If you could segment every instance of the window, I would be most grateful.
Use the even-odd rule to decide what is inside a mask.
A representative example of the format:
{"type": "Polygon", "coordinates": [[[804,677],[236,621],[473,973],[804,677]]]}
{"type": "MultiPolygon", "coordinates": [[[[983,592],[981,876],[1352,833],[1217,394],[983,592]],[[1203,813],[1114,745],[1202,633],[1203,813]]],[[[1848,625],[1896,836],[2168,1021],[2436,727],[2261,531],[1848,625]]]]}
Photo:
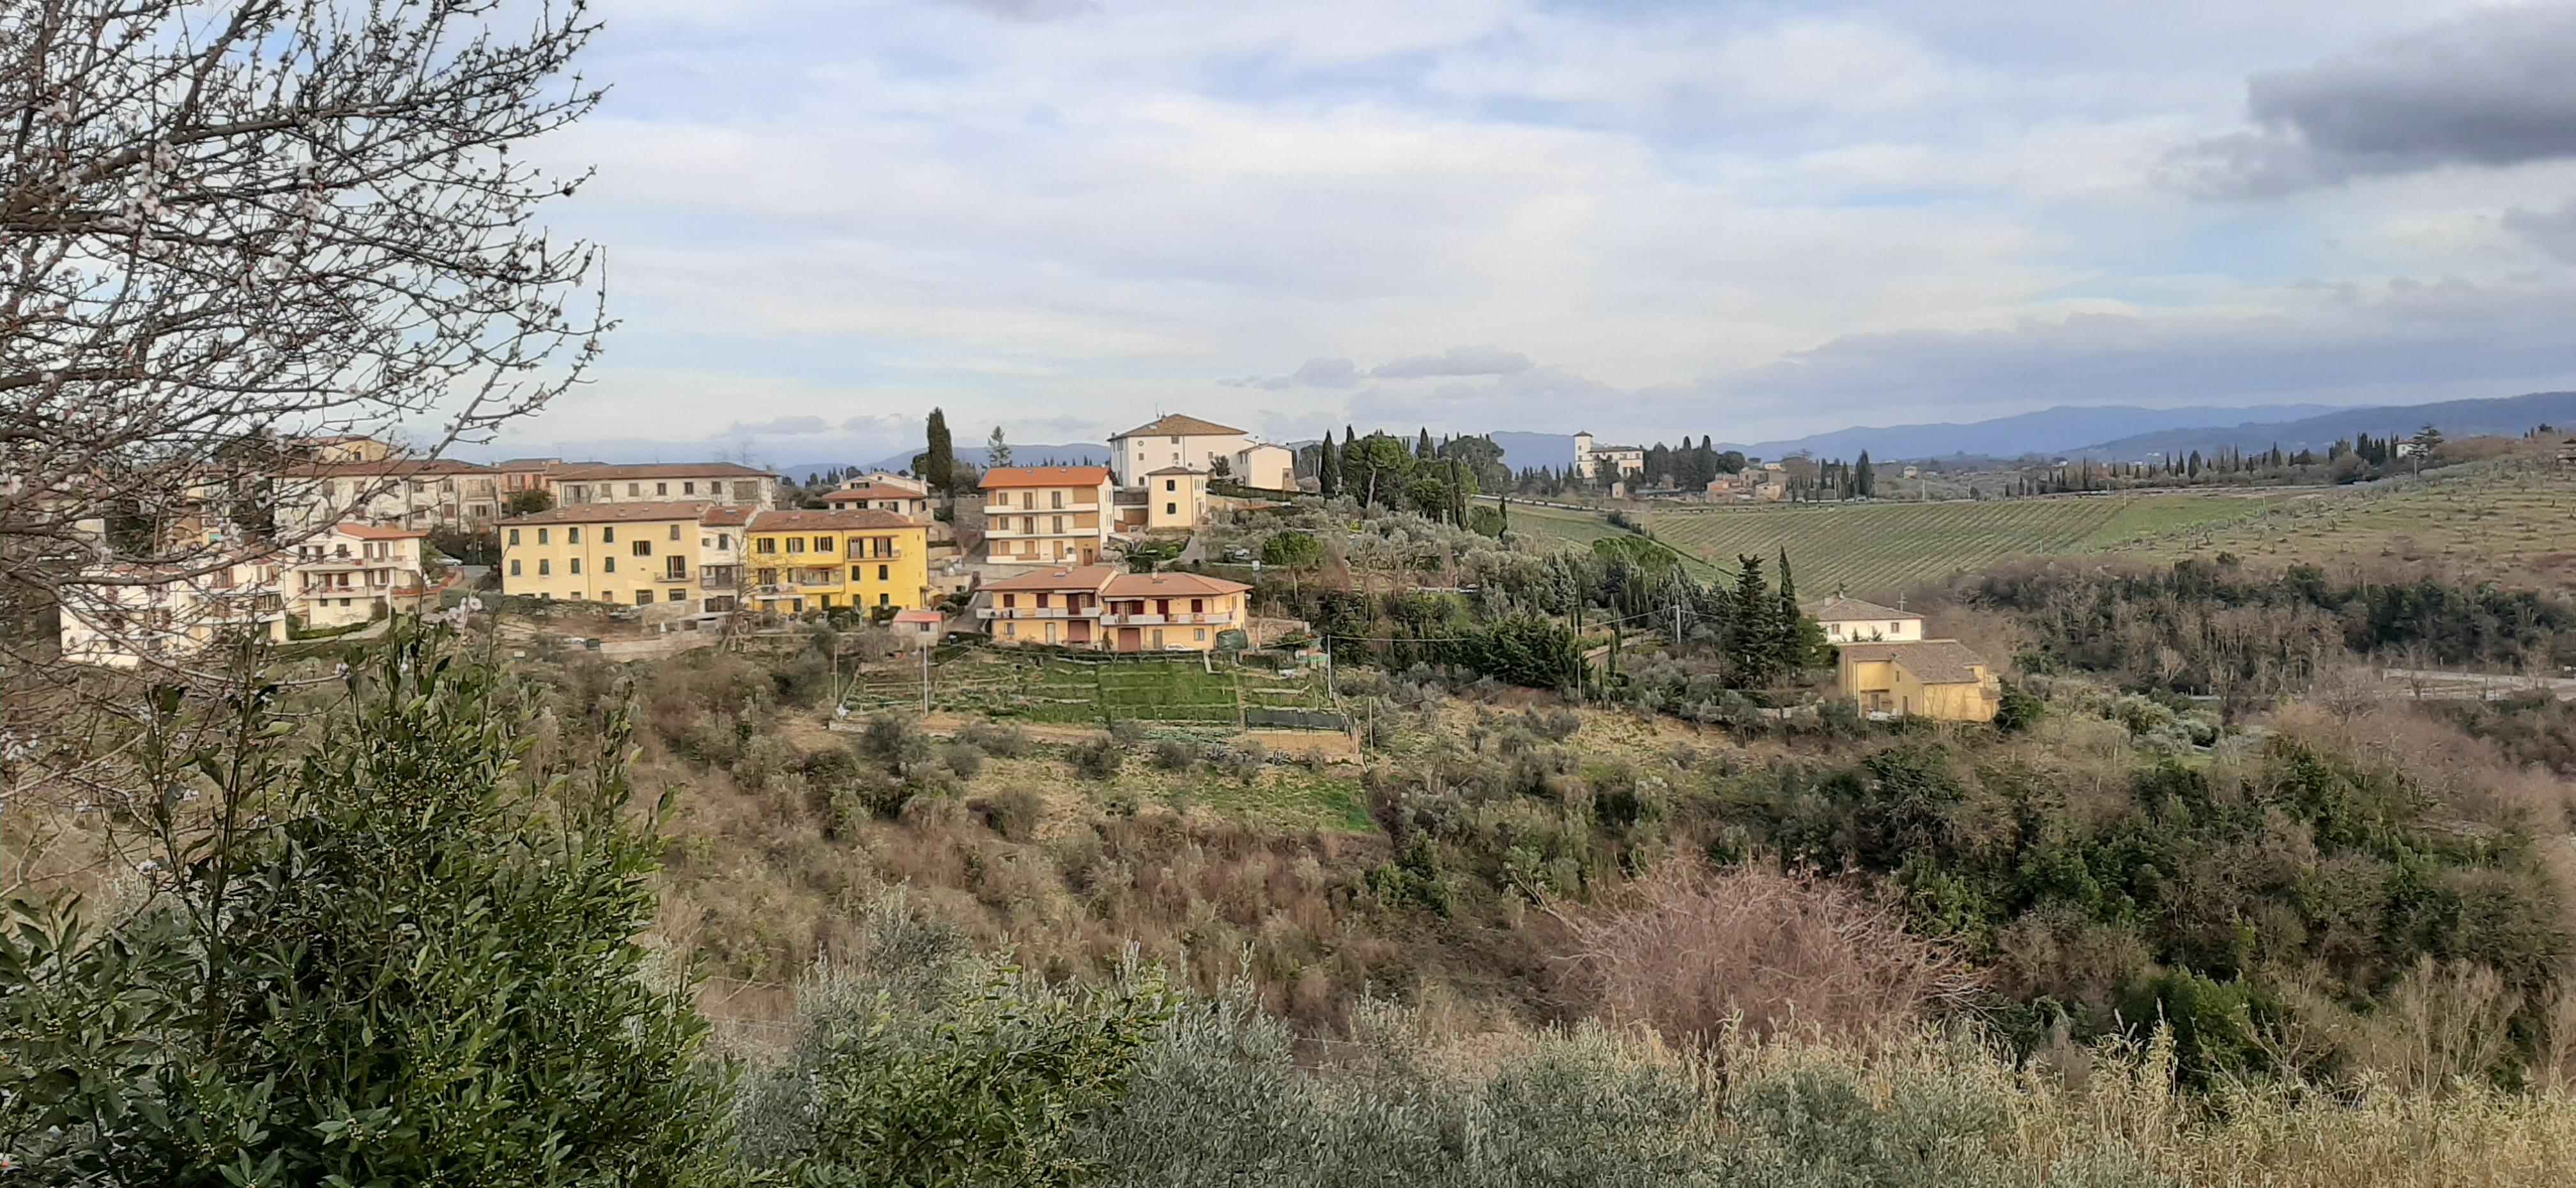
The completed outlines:
{"type": "Polygon", "coordinates": [[[1007,621],[1003,625],[1003,633],[1006,638],[1015,637],[1015,624],[1007,621]]]}
{"type": "Polygon", "coordinates": [[[1064,517],[1060,516],[1052,516],[1051,530],[1053,533],[1060,534],[1064,533],[1065,527],[1064,517]]]}
{"type": "Polygon", "coordinates": [[[719,550],[731,550],[729,534],[719,533],[716,538],[717,543],[716,546],[719,550]]]}
{"type": "Polygon", "coordinates": [[[511,528],[508,533],[508,544],[515,546],[520,545],[520,530],[516,528],[511,528]]]}
{"type": "Polygon", "coordinates": [[[1891,635],[1895,635],[1901,631],[1901,624],[1897,622],[1890,622],[1888,630],[1891,635]]]}
{"type": "Polygon", "coordinates": [[[1194,638],[1201,643],[1207,640],[1207,632],[1205,628],[1197,628],[1194,633],[1194,638]]]}
{"type": "Polygon", "coordinates": [[[649,557],[653,555],[652,548],[652,542],[648,540],[637,540],[632,542],[630,547],[631,555],[639,557],[649,557]]]}
{"type": "Polygon", "coordinates": [[[762,554],[773,554],[777,552],[776,543],[776,538],[770,537],[763,537],[756,540],[755,552],[762,554]]]}
{"type": "Polygon", "coordinates": [[[683,494],[695,494],[695,483],[692,481],[684,481],[683,486],[683,494]]]}
{"type": "Polygon", "coordinates": [[[682,530],[681,526],[677,524],[669,525],[668,532],[668,539],[675,542],[682,540],[682,530]]]}
{"type": "Polygon", "coordinates": [[[1016,604],[1016,597],[1014,594],[1006,593],[1001,596],[1001,606],[1006,609],[1014,608],[1016,604]]]}
{"type": "Polygon", "coordinates": [[[831,538],[827,536],[817,536],[813,538],[814,550],[819,553],[829,553],[835,551],[831,538]]]}
{"type": "Polygon", "coordinates": [[[1173,492],[1177,490],[1177,479],[1166,479],[1166,492],[1173,492]]]}
{"type": "Polygon", "coordinates": [[[686,563],[684,558],[675,554],[666,558],[665,573],[666,580],[678,581],[686,578],[686,563]]]}
{"type": "Polygon", "coordinates": [[[602,542],[606,544],[612,544],[616,543],[614,526],[604,526],[602,534],[602,542]]]}
{"type": "Polygon", "coordinates": [[[616,572],[616,558],[612,556],[603,558],[603,573],[612,574],[616,572]]]}
{"type": "Polygon", "coordinates": [[[569,544],[580,544],[580,528],[577,526],[567,527],[567,533],[566,542],[569,544]]]}
{"type": "Polygon", "coordinates": [[[550,560],[540,558],[538,564],[538,576],[551,576],[550,560]]]}
{"type": "Polygon", "coordinates": [[[1204,609],[1204,599],[1193,599],[1190,602],[1190,611],[1193,613],[1203,613],[1204,609]]]}
{"type": "Polygon", "coordinates": [[[857,582],[862,580],[862,567],[852,566],[849,571],[849,580],[853,582],[857,582]]]}
{"type": "Polygon", "coordinates": [[[1178,436],[1174,436],[1169,439],[1170,445],[1178,446],[1182,444],[1183,439],[1178,436]]]}
{"type": "Polygon", "coordinates": [[[877,598],[877,605],[881,607],[890,605],[890,596],[888,593],[880,592],[877,598]]]}
{"type": "Polygon", "coordinates": [[[1020,505],[1024,510],[1033,508],[1034,504],[1034,497],[1032,492],[1024,491],[1021,494],[1021,501],[1020,505]]]}
{"type": "Polygon", "coordinates": [[[1173,502],[1167,502],[1165,506],[1167,515],[1177,515],[1177,504],[1173,502]]]}
{"type": "Polygon", "coordinates": [[[630,482],[627,486],[627,493],[631,498],[640,495],[640,484],[630,482]]]}
{"type": "Polygon", "coordinates": [[[521,576],[521,560],[514,559],[509,562],[509,569],[510,575],[514,577],[521,576]]]}
{"type": "Polygon", "coordinates": [[[787,552],[791,554],[801,553],[805,551],[805,538],[800,536],[786,538],[787,552]]]}
{"type": "Polygon", "coordinates": [[[648,605],[654,601],[652,589],[640,589],[635,592],[635,604],[640,605],[648,605]]]}
{"type": "MultiPolygon", "coordinates": [[[[656,496],[668,495],[668,486],[667,482],[658,482],[655,484],[656,490],[656,496]]],[[[642,592],[648,594],[650,592],[642,592]]]]}
{"type": "Polygon", "coordinates": [[[580,557],[570,558],[568,572],[574,575],[578,575],[582,573],[582,562],[580,557]]]}
{"type": "Polygon", "coordinates": [[[1065,493],[1060,490],[1050,492],[1051,500],[1051,507],[1055,509],[1063,509],[1065,493]]]}
{"type": "Polygon", "coordinates": [[[827,609],[831,608],[833,604],[831,595],[826,594],[819,596],[819,604],[822,608],[827,609]]]}
{"type": "Polygon", "coordinates": [[[549,543],[549,530],[541,527],[537,531],[537,543],[541,545],[549,543]]]}

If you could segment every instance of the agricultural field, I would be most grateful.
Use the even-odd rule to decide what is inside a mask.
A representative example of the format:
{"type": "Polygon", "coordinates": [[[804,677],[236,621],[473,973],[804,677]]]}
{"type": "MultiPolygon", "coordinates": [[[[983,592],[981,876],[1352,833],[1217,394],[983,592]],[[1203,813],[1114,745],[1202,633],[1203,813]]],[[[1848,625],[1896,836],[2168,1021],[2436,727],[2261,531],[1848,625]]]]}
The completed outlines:
{"type": "MultiPolygon", "coordinates": [[[[978,649],[944,650],[927,675],[932,710],[1044,724],[1101,725],[1114,721],[1235,729],[1243,724],[1246,709],[1331,710],[1333,698],[1318,674],[1274,672],[1241,666],[1222,658],[1151,656],[1079,658],[978,649]]],[[[924,700],[924,674],[917,664],[899,660],[856,676],[843,704],[854,714],[890,709],[919,710],[924,700]]]]}
{"type": "Polygon", "coordinates": [[[2455,476],[2344,491],[2280,503],[2255,516],[2203,525],[2134,543],[2130,550],[2161,557],[2208,556],[2227,551],[2242,557],[2334,567],[2388,561],[2435,564],[2442,572],[2564,594],[2576,591],[2576,476],[2532,467],[2483,467],[2455,476]]]}
{"type": "MultiPolygon", "coordinates": [[[[2289,496],[2231,492],[1920,503],[1791,504],[1754,507],[1669,509],[1639,514],[1654,538],[1682,552],[1702,578],[1731,567],[1742,553],[1771,557],[1786,548],[1802,591],[1815,595],[1838,590],[1860,597],[1886,596],[2015,556],[2102,552],[2143,541],[2262,517],[2289,496]]],[[[1578,544],[1620,533],[1604,519],[1580,513],[1514,506],[1511,519],[1516,529],[1578,544]]]]}

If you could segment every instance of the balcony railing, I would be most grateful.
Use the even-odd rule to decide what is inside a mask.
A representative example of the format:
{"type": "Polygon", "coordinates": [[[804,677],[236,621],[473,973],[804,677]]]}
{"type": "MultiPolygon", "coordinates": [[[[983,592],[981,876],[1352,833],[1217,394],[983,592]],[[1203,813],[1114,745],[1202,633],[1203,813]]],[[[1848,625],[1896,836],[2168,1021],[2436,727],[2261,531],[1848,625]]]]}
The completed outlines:
{"type": "Polygon", "coordinates": [[[1095,608],[1041,607],[998,607],[986,606],[977,608],[977,616],[983,618],[1035,619],[1063,619],[1092,617],[1095,608]]]}
{"type": "Polygon", "coordinates": [[[1131,626],[1194,625],[1215,625],[1235,622],[1236,617],[1233,612],[1171,612],[1163,614],[1143,613],[1105,613],[1099,617],[1104,625],[1131,626]]]}

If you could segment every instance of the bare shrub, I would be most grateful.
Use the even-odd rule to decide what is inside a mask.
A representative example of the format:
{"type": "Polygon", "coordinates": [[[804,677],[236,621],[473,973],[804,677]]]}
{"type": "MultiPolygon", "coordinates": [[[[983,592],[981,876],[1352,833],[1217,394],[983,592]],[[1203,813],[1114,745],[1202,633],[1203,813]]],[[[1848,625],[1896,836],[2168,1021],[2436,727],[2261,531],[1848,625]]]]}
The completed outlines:
{"type": "Polygon", "coordinates": [[[1019,758],[1027,754],[1031,745],[1026,731],[1016,725],[994,722],[973,722],[959,729],[955,736],[957,742],[973,746],[989,755],[1005,758],[1019,758]]]}
{"type": "Polygon", "coordinates": [[[1982,986],[1981,978],[1947,947],[1906,932],[1894,907],[1875,903],[1842,883],[1751,865],[1714,870],[1697,861],[1676,861],[1659,867],[1595,910],[1557,913],[1570,929],[1577,964],[1592,982],[1600,1015],[1649,1025],[1673,1042],[1711,1043],[1734,1023],[1758,1035],[1811,1027],[1831,1036],[1860,1037],[1891,1034],[1946,1008],[1964,1004],[1982,986]]]}

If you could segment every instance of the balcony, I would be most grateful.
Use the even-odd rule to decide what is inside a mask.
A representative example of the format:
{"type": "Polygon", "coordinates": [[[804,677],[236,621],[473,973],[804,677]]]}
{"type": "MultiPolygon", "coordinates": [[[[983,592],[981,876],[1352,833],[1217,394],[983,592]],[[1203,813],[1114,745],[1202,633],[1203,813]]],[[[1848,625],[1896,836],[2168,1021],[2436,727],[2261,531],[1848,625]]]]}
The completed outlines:
{"type": "Polygon", "coordinates": [[[1172,612],[1163,614],[1141,613],[1105,613],[1099,617],[1103,625],[1126,626],[1203,625],[1219,625],[1233,623],[1237,617],[1231,612],[1172,612]]]}
{"type": "Polygon", "coordinates": [[[1056,606],[1042,607],[998,607],[986,606],[977,608],[976,612],[979,618],[1029,619],[1063,619],[1092,617],[1092,608],[1072,608],[1056,606]]]}
{"type": "Polygon", "coordinates": [[[697,584],[704,590],[735,590],[741,586],[742,580],[738,574],[710,569],[701,569],[697,584]]]}
{"type": "Polygon", "coordinates": [[[898,545],[888,550],[871,555],[862,553],[854,550],[847,555],[850,562],[862,562],[902,559],[906,554],[904,549],[898,545]]]}
{"type": "Polygon", "coordinates": [[[1026,531],[1001,527],[997,522],[987,527],[985,534],[988,539],[1032,539],[1052,537],[1075,538],[1097,538],[1103,534],[1097,526],[1068,525],[1062,532],[1047,528],[1033,528],[1026,531]]]}
{"type": "Polygon", "coordinates": [[[1070,501],[1062,506],[1045,506],[1025,507],[1007,504],[986,504],[982,510],[987,517],[1004,516],[1022,516],[1060,514],[1069,514],[1080,511],[1097,511],[1100,506],[1096,501],[1070,501]]]}

